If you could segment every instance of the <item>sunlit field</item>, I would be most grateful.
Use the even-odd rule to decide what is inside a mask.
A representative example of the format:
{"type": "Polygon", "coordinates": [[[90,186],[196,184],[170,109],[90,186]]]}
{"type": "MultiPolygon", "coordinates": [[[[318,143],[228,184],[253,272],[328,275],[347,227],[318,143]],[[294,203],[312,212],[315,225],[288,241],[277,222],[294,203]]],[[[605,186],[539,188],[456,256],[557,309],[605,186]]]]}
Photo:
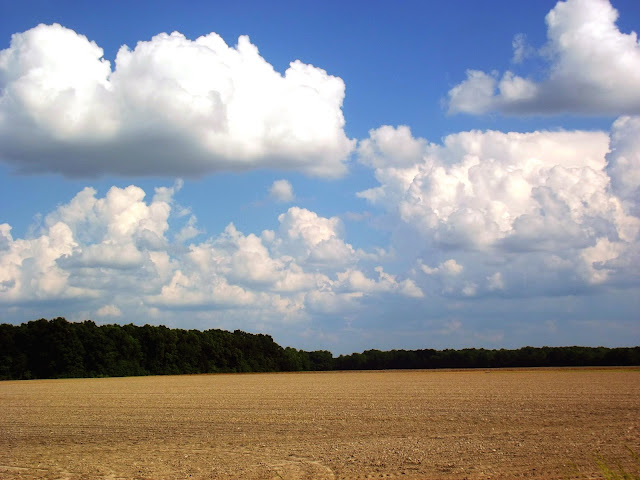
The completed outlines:
{"type": "Polygon", "coordinates": [[[613,465],[632,465],[628,449],[640,451],[640,369],[566,369],[350,372],[212,375],[0,382],[0,478],[103,479],[129,478],[148,479],[201,478],[295,479],[436,478],[589,478],[600,474],[594,458],[604,458],[613,465]]]}

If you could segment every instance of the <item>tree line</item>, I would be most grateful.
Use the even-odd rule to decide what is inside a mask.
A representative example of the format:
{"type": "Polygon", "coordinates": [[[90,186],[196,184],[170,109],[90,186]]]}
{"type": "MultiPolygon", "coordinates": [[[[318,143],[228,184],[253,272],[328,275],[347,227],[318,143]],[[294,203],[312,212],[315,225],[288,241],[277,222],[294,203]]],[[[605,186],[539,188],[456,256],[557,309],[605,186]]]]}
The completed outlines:
{"type": "Polygon", "coordinates": [[[108,325],[97,325],[92,321],[70,322],[60,317],[51,320],[41,319],[17,325],[0,324],[0,379],[5,380],[56,378],[247,372],[458,368],[486,368],[560,366],[613,366],[640,365],[640,347],[622,348],[590,347],[526,347],[515,350],[464,349],[460,350],[396,350],[388,351],[372,350],[335,357],[328,351],[305,351],[278,345],[269,335],[248,333],[238,330],[231,332],[218,329],[200,330],[171,329],[164,326],[108,325]]]}

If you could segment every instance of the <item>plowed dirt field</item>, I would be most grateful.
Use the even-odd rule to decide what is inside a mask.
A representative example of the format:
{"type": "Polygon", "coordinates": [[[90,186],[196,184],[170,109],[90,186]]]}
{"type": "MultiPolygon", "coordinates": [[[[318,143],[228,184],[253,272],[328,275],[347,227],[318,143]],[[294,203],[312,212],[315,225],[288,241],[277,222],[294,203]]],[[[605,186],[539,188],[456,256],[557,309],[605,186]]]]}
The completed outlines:
{"type": "Polygon", "coordinates": [[[212,479],[360,479],[379,478],[438,479],[530,478],[537,479],[598,477],[595,455],[600,455],[612,464],[631,470],[634,462],[626,447],[640,453],[640,369],[535,369],[527,370],[455,371],[406,371],[215,375],[0,382],[0,479],[34,478],[51,479],[168,479],[189,478],[212,479]]]}

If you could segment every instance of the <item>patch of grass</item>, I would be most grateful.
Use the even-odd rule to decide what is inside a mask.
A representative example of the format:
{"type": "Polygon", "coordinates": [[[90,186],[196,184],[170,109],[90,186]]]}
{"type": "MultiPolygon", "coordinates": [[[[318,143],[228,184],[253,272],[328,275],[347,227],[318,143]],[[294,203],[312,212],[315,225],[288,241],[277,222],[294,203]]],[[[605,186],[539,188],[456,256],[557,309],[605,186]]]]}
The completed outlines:
{"type": "Polygon", "coordinates": [[[629,447],[625,447],[633,460],[631,470],[627,467],[623,467],[619,461],[617,461],[613,464],[606,459],[601,455],[595,455],[594,460],[600,473],[605,480],[640,480],[640,456],[629,447]]]}

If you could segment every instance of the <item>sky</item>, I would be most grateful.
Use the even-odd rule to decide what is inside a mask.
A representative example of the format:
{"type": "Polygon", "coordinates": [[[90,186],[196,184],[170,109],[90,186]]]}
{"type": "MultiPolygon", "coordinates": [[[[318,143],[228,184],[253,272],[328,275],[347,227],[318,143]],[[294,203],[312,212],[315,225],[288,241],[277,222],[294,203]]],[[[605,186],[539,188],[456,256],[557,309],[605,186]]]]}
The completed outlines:
{"type": "Polygon", "coordinates": [[[218,328],[270,334],[280,345],[343,354],[370,349],[518,348],[527,345],[631,346],[640,344],[640,44],[640,3],[634,0],[395,2],[219,2],[115,2],[40,1],[0,2],[0,322],[15,324],[39,318],[93,319],[97,324],[150,324],[189,329],[218,328]]]}

